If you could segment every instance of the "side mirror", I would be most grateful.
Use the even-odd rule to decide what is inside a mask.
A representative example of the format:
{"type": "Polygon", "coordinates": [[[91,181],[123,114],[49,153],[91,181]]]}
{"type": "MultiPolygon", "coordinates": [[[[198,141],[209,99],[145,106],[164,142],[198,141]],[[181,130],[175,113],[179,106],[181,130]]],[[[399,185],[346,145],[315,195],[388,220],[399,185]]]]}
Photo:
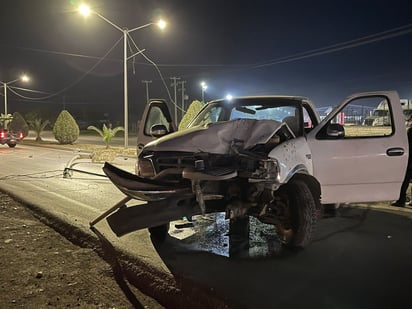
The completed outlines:
{"type": "Polygon", "coordinates": [[[344,128],[342,125],[334,123],[330,123],[327,128],[327,136],[331,137],[342,138],[346,135],[345,134],[344,128]]]}
{"type": "Polygon", "coordinates": [[[157,138],[161,137],[167,134],[168,132],[168,131],[165,125],[159,124],[155,125],[153,125],[150,129],[150,135],[157,138]]]}

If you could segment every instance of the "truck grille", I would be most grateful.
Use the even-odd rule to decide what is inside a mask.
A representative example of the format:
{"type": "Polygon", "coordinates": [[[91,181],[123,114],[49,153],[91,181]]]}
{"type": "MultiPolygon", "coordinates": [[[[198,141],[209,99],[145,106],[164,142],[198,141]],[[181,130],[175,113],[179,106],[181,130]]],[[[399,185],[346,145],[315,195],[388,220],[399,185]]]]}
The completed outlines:
{"type": "Polygon", "coordinates": [[[194,167],[194,162],[195,160],[193,156],[181,156],[171,155],[169,156],[162,156],[156,157],[156,155],[153,159],[153,162],[155,166],[156,173],[158,173],[166,169],[173,168],[177,168],[194,167]]]}
{"type": "Polygon", "coordinates": [[[235,162],[232,157],[219,155],[214,155],[202,153],[174,152],[147,152],[139,157],[140,164],[141,170],[140,168],[141,175],[145,174],[149,177],[152,177],[168,169],[174,169],[179,175],[184,168],[188,168],[195,169],[195,161],[199,160],[203,161],[203,165],[205,169],[205,172],[213,174],[214,173],[220,174],[221,173],[226,174],[226,170],[234,171],[233,170],[235,162]]]}

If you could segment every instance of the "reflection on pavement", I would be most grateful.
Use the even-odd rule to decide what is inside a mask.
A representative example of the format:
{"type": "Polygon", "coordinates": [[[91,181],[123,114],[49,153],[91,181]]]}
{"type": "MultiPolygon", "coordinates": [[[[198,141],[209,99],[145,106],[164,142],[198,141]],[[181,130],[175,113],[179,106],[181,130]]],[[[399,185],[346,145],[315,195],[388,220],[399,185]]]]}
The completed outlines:
{"type": "Polygon", "coordinates": [[[247,237],[245,231],[236,235],[232,231],[232,235],[229,234],[229,220],[225,220],[225,213],[217,213],[215,214],[194,216],[191,222],[186,219],[172,222],[170,228],[169,235],[174,238],[180,240],[180,245],[188,250],[207,252],[226,257],[232,257],[253,258],[280,255],[282,249],[282,245],[278,239],[273,226],[262,223],[255,218],[250,217],[249,222],[249,237],[247,237]]]}

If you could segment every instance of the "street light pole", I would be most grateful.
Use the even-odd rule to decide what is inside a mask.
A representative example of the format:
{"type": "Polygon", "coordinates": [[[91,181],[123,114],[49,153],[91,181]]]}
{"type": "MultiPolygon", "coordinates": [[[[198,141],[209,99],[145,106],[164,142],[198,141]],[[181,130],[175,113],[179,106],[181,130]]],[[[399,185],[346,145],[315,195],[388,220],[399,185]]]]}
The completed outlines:
{"type": "MultiPolygon", "coordinates": [[[[129,30],[126,28],[123,29],[102,15],[92,10],[86,5],[81,5],[79,8],[80,13],[86,17],[92,13],[96,15],[115,28],[123,33],[123,53],[124,87],[124,148],[127,149],[128,147],[128,83],[127,62],[128,58],[127,53],[127,37],[130,33],[135,31],[155,24],[156,23],[149,23],[129,30]]],[[[157,22],[158,27],[162,29],[165,28],[166,24],[163,20],[159,20],[158,24],[157,22]]],[[[142,50],[135,54],[130,56],[131,58],[140,53],[144,51],[142,50]]]]}
{"type": "Polygon", "coordinates": [[[127,30],[123,28],[124,42],[124,54],[123,52],[124,58],[123,60],[124,64],[124,148],[127,149],[128,147],[128,84],[127,63],[127,30]]]}
{"type": "Polygon", "coordinates": [[[4,82],[0,81],[1,84],[3,84],[4,90],[4,113],[7,117],[8,112],[8,108],[7,93],[7,89],[8,85],[12,84],[20,80],[24,81],[22,82],[27,82],[29,81],[29,77],[25,74],[21,76],[21,77],[14,80],[8,82],[4,82]]]}
{"type": "Polygon", "coordinates": [[[7,106],[7,84],[5,83],[3,83],[4,87],[4,105],[5,115],[6,117],[8,113],[7,106]]]}
{"type": "Polygon", "coordinates": [[[202,101],[204,104],[204,95],[205,91],[207,88],[207,86],[205,82],[203,80],[201,83],[201,87],[202,93],[201,91],[202,97],[202,101]]]}

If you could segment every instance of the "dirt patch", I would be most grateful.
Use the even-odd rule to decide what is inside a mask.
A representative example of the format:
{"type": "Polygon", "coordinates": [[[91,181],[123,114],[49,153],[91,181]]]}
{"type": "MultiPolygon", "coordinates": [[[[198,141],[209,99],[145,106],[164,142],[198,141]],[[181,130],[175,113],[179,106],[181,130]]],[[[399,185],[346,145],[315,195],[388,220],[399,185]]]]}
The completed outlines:
{"type": "MultiPolygon", "coordinates": [[[[72,307],[89,308],[164,308],[155,301],[142,293],[133,286],[129,285],[121,287],[112,266],[101,259],[93,249],[76,246],[61,235],[34,217],[31,212],[5,194],[0,192],[0,308],[68,308],[72,307]]],[[[128,283],[120,280],[124,284],[128,283]]]]}

